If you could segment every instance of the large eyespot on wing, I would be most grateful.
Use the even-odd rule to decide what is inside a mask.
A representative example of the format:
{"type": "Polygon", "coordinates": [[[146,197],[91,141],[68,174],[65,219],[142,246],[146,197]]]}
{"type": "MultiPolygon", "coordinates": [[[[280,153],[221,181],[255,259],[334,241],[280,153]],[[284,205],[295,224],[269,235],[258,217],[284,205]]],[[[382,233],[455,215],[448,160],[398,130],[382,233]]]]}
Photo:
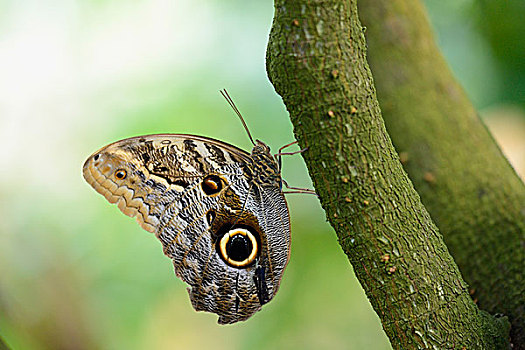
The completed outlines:
{"type": "Polygon", "coordinates": [[[224,233],[221,238],[217,240],[217,250],[220,256],[228,265],[239,268],[247,267],[255,261],[259,251],[259,245],[256,232],[250,227],[234,226],[224,233]]]}

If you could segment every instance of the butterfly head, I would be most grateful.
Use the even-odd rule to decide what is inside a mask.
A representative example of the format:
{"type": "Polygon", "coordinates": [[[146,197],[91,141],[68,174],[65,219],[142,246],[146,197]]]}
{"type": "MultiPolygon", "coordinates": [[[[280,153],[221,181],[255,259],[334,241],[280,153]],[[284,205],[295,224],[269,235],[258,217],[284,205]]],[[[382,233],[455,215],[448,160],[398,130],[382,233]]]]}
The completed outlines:
{"type": "Polygon", "coordinates": [[[255,144],[252,150],[252,155],[255,154],[264,154],[271,155],[270,151],[271,153],[270,147],[263,142],[257,139],[255,144]]]}

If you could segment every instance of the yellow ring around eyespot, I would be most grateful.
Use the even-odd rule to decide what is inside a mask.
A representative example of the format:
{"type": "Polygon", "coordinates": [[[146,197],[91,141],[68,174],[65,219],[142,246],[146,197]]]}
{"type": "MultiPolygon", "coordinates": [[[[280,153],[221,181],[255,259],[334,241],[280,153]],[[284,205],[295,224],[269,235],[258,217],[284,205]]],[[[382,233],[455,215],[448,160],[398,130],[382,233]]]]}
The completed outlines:
{"type": "Polygon", "coordinates": [[[258,248],[257,241],[255,237],[249,230],[241,228],[237,228],[228,232],[222,237],[219,245],[221,254],[228,264],[238,267],[243,267],[253,262],[257,254],[258,248]],[[226,246],[230,239],[237,234],[239,234],[249,238],[252,245],[252,250],[250,255],[245,259],[241,261],[237,261],[230,259],[226,250],[226,246]]]}

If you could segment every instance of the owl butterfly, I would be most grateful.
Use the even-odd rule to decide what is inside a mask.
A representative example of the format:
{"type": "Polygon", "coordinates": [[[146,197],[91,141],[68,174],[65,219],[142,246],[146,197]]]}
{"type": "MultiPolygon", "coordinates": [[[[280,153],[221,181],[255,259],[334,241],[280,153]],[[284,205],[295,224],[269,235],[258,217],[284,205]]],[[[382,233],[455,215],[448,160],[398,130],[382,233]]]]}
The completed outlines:
{"type": "MultiPolygon", "coordinates": [[[[88,183],[111,203],[115,203],[124,214],[136,218],[141,227],[157,236],[162,243],[164,254],[173,260],[176,275],[189,285],[188,291],[193,307],[198,311],[206,311],[218,314],[218,323],[227,324],[246,320],[275,296],[290,255],[290,223],[287,205],[282,189],[280,170],[280,154],[272,155],[269,147],[259,140],[254,143],[242,117],[240,118],[254,146],[250,153],[229,144],[206,137],[178,134],[162,134],[134,137],[118,141],[100,149],[88,158],[83,167],[83,176],[88,183]]],[[[222,92],[239,116],[239,112],[227,94],[222,92]]]]}

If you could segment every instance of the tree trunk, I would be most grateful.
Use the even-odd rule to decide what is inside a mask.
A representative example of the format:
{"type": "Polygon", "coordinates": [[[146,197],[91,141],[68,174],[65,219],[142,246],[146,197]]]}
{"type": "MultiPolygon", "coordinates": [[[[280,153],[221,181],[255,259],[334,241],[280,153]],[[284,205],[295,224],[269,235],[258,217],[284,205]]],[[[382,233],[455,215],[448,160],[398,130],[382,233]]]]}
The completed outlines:
{"type": "Polygon", "coordinates": [[[437,224],[475,299],[479,307],[494,314],[499,313],[507,315],[512,323],[511,340],[515,349],[525,349],[525,283],[523,270],[525,266],[525,187],[498,148],[463,91],[452,75],[436,45],[424,10],[419,0],[360,0],[358,13],[367,27],[368,55],[387,129],[397,149],[406,160],[405,167],[424,204],[437,224]]]}
{"type": "Polygon", "coordinates": [[[341,246],[349,259],[394,348],[405,349],[425,348],[448,349],[497,349],[506,347],[503,324],[478,309],[472,300],[456,265],[436,228],[403,169],[384,127],[371,76],[365,57],[365,38],[357,14],[356,0],[337,1],[305,0],[275,0],[275,16],[267,52],[267,68],[270,79],[289,110],[296,137],[302,148],[309,147],[303,154],[322,204],[332,225],[335,229],[341,246]]]}

